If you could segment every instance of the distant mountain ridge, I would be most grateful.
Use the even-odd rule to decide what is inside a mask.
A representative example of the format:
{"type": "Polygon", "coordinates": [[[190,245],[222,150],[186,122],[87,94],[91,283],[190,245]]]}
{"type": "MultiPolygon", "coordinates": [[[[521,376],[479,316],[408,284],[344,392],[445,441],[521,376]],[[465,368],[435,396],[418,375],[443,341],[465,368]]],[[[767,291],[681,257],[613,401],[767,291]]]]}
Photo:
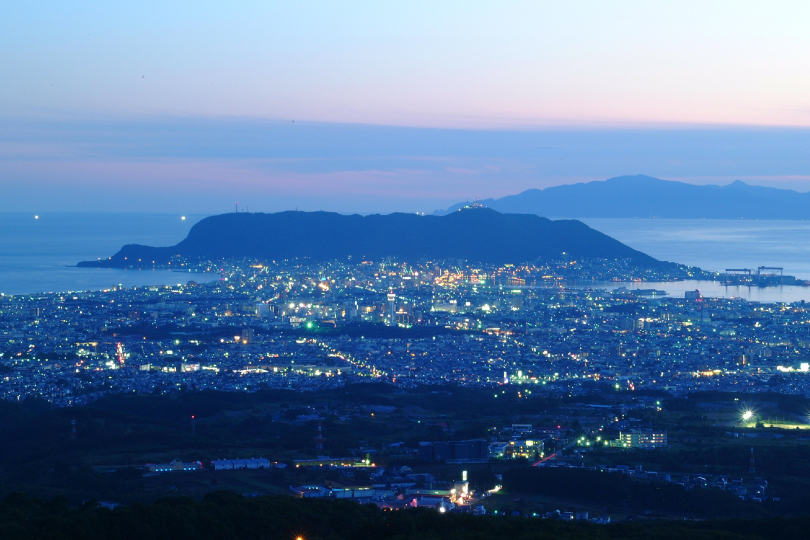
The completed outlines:
{"type": "Polygon", "coordinates": [[[493,263],[518,263],[540,259],[558,259],[563,252],[577,258],[630,259],[640,267],[651,268],[665,264],[575,220],[551,220],[534,215],[503,214],[485,207],[454,212],[446,216],[422,216],[402,213],[364,216],[324,212],[232,213],[208,217],[193,226],[186,239],[171,247],[153,247],[130,244],[108,259],[78,263],[85,267],[141,267],[167,264],[178,258],[209,260],[236,258],[254,258],[268,260],[306,258],[316,261],[352,258],[356,261],[394,257],[400,260],[439,259],[464,259],[472,262],[493,263]]]}
{"type": "MultiPolygon", "coordinates": [[[[503,213],[528,213],[554,218],[638,218],[711,219],[785,219],[799,220],[810,219],[810,193],[801,193],[791,190],[753,186],[738,180],[726,186],[688,184],[681,182],[663,180],[644,175],[613,177],[607,180],[558,186],[542,189],[531,189],[518,194],[496,199],[481,200],[480,204],[503,213]]],[[[460,203],[442,211],[437,211],[433,215],[445,215],[469,203],[460,203]]]]}

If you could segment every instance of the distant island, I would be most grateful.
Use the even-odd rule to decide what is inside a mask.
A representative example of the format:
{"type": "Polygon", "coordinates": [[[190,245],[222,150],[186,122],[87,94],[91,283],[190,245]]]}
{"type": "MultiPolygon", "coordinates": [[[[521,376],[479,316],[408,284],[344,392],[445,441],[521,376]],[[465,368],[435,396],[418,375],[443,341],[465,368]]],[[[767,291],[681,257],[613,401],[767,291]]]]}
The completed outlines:
{"type": "MultiPolygon", "coordinates": [[[[531,189],[518,194],[496,199],[484,199],[479,203],[500,212],[515,213],[526,213],[555,218],[632,218],[801,220],[810,219],[810,193],[802,193],[791,190],[752,186],[738,180],[726,186],[708,185],[694,185],[681,182],[663,180],[643,175],[615,177],[607,180],[558,186],[542,189],[531,189]]],[[[437,212],[433,215],[446,215],[470,203],[461,203],[437,212]]]]}
{"type": "Polygon", "coordinates": [[[193,226],[186,239],[171,247],[154,247],[130,244],[109,258],[82,262],[77,266],[123,268],[166,266],[178,260],[262,259],[266,260],[305,259],[323,261],[340,259],[377,260],[389,257],[405,261],[425,259],[460,259],[484,263],[518,263],[543,259],[575,258],[626,259],[643,269],[676,265],[661,262],[575,220],[553,220],[529,214],[506,214],[487,208],[473,207],[461,209],[446,216],[424,216],[402,213],[362,216],[325,212],[231,213],[208,217],[193,226]]]}

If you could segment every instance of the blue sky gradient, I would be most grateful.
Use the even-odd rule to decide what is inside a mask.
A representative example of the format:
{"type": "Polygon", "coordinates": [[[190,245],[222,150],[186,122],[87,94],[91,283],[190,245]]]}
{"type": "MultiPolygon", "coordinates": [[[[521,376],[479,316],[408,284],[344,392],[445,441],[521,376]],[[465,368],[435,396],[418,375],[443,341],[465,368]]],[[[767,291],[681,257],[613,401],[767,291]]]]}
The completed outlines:
{"type": "Polygon", "coordinates": [[[32,0],[5,6],[0,22],[0,159],[1,211],[96,210],[205,213],[229,210],[235,200],[255,210],[324,209],[348,212],[430,211],[462,200],[506,195],[532,188],[639,173],[697,183],[726,183],[736,180],[810,191],[810,77],[805,66],[810,65],[810,4],[803,2],[506,2],[239,2],[53,2],[32,0]]]}

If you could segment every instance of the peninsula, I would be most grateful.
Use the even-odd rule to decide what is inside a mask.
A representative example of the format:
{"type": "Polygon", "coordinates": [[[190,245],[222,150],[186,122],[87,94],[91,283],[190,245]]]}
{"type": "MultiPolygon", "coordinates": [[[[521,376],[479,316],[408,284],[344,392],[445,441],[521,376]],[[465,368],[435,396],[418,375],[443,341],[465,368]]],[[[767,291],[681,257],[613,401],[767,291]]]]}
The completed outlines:
{"type": "Polygon", "coordinates": [[[184,240],[172,247],[154,247],[130,244],[109,258],[81,262],[77,266],[123,268],[166,266],[176,260],[208,260],[253,258],[267,260],[302,259],[325,261],[338,259],[377,260],[387,257],[405,261],[425,259],[460,259],[484,263],[517,263],[542,259],[578,258],[625,259],[642,268],[654,268],[667,265],[575,220],[553,220],[529,214],[504,214],[488,208],[467,207],[443,216],[428,216],[402,213],[362,216],[326,212],[230,213],[205,218],[195,225],[184,240]]]}

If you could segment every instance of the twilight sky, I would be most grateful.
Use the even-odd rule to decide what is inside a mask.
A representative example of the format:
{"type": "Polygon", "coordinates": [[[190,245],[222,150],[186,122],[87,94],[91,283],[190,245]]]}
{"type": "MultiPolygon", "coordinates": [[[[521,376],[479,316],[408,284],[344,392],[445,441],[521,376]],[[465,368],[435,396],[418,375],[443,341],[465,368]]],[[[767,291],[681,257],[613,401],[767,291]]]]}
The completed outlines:
{"type": "Polygon", "coordinates": [[[102,210],[207,213],[228,211],[236,200],[253,210],[324,209],[346,212],[430,211],[462,200],[506,195],[526,189],[640,173],[697,183],[727,183],[737,178],[753,183],[810,191],[810,44],[808,2],[504,2],[242,2],[235,6],[220,2],[40,2],[33,0],[4,7],[0,24],[0,211],[102,210]]]}

